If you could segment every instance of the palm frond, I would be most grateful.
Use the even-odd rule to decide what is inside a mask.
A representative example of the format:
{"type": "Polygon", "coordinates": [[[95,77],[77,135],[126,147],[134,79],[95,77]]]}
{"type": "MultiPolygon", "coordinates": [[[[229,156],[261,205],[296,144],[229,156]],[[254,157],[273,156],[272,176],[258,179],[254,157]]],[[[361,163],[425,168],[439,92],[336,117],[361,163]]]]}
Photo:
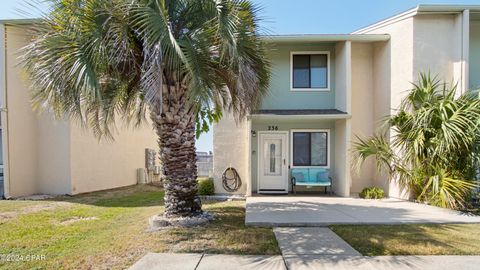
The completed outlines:
{"type": "Polygon", "coordinates": [[[410,190],[417,198],[443,207],[456,208],[464,205],[463,199],[469,194],[474,186],[471,181],[466,179],[472,179],[480,163],[479,151],[480,133],[480,101],[479,96],[469,93],[456,97],[457,88],[455,84],[440,83],[436,76],[432,78],[429,74],[420,74],[419,82],[412,84],[413,88],[402,101],[398,112],[385,121],[385,126],[392,129],[392,136],[389,142],[385,141],[385,136],[373,136],[369,138],[359,140],[354,146],[354,159],[364,162],[368,156],[374,156],[379,169],[387,169],[391,179],[397,179],[401,186],[410,190]]]}
{"type": "Polygon", "coordinates": [[[259,25],[258,8],[249,1],[243,0],[106,0],[49,0],[51,11],[33,28],[33,42],[22,50],[23,64],[30,76],[34,93],[33,98],[36,108],[52,108],[57,117],[76,118],[85,126],[92,127],[96,135],[112,137],[117,115],[138,126],[143,122],[148,107],[162,110],[162,106],[168,106],[177,98],[188,97],[188,109],[196,112],[198,121],[209,120],[207,116],[202,117],[201,111],[217,111],[221,109],[233,112],[239,120],[258,106],[261,98],[267,90],[270,77],[270,64],[265,43],[259,37],[259,25]],[[171,89],[177,89],[175,94],[170,93],[171,89]]]}

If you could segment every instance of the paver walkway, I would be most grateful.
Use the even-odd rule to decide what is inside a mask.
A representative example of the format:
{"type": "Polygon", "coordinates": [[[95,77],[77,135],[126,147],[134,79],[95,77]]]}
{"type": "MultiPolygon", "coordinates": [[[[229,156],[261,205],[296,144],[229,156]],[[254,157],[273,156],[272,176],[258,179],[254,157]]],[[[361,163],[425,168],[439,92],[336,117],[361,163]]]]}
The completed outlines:
{"type": "Polygon", "coordinates": [[[252,226],[284,227],[288,226],[293,227],[310,227],[326,226],[334,224],[379,224],[446,223],[480,223],[480,216],[472,216],[460,212],[396,199],[370,200],[351,198],[329,197],[298,197],[276,196],[259,196],[257,197],[248,197],[246,201],[246,224],[252,226]]]}

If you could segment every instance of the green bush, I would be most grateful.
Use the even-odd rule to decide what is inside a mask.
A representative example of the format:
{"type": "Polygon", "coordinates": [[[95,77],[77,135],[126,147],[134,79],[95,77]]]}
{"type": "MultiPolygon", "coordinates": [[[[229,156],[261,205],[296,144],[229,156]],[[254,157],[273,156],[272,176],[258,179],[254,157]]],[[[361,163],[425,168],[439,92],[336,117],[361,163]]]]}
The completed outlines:
{"type": "Polygon", "coordinates": [[[201,195],[213,195],[214,193],[214,182],[212,178],[199,178],[198,181],[198,194],[201,195]]]}
{"type": "Polygon", "coordinates": [[[424,202],[437,206],[455,209],[463,209],[468,203],[470,193],[480,187],[474,180],[478,170],[480,158],[479,144],[480,136],[480,102],[477,91],[471,91],[461,94],[455,84],[447,84],[429,74],[420,74],[420,78],[401,102],[399,107],[395,108],[396,113],[387,118],[374,135],[366,138],[357,137],[358,141],[354,142],[353,163],[357,171],[360,171],[360,165],[373,156],[378,170],[389,174],[390,179],[396,179],[402,189],[408,190],[417,201],[424,202]],[[387,130],[394,130],[393,134],[389,134],[387,130]]]}
{"type": "Polygon", "coordinates": [[[364,188],[360,194],[359,193],[360,198],[369,199],[381,199],[385,197],[385,193],[384,190],[378,187],[366,187],[368,188],[364,188]]]}

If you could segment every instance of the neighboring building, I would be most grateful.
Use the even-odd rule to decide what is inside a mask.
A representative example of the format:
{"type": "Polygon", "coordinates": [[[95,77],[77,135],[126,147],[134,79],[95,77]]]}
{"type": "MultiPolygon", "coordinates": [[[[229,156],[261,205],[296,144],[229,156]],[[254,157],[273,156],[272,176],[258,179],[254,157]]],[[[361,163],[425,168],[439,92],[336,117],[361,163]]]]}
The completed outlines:
{"type": "Polygon", "coordinates": [[[0,171],[3,169],[5,178],[0,174],[0,192],[4,192],[5,197],[15,197],[36,194],[75,194],[136,184],[137,180],[137,168],[145,168],[145,148],[157,149],[156,136],[149,124],[134,130],[120,127],[114,141],[104,141],[100,142],[93,136],[91,131],[86,131],[75,124],[67,121],[55,121],[50,114],[33,112],[30,102],[30,96],[24,79],[26,76],[22,72],[18,64],[18,49],[26,45],[30,41],[22,24],[29,21],[17,20],[13,21],[0,21],[0,78],[1,138],[0,171]]]}
{"type": "Polygon", "coordinates": [[[213,172],[213,154],[210,150],[210,152],[196,152],[197,156],[197,163],[196,161],[197,169],[197,173],[199,177],[211,177],[213,172]]]}
{"type": "Polygon", "coordinates": [[[373,135],[382,118],[394,112],[421,71],[427,72],[457,83],[460,93],[480,86],[480,5],[471,6],[421,5],[413,9],[364,28],[351,34],[329,35],[301,35],[271,36],[264,38],[272,47],[273,72],[268,96],[263,99],[260,109],[248,116],[246,120],[238,124],[228,114],[214,126],[214,172],[216,193],[227,193],[222,187],[222,173],[229,166],[236,168],[244,184],[237,193],[244,194],[276,192],[285,193],[291,190],[289,178],[289,168],[302,167],[328,168],[333,178],[333,190],[337,195],[346,196],[359,192],[365,187],[373,185],[383,187],[391,197],[404,197],[395,182],[389,182],[387,176],[378,173],[372,161],[365,163],[358,175],[352,171],[350,150],[356,139],[355,135],[364,136],[373,135]]]}

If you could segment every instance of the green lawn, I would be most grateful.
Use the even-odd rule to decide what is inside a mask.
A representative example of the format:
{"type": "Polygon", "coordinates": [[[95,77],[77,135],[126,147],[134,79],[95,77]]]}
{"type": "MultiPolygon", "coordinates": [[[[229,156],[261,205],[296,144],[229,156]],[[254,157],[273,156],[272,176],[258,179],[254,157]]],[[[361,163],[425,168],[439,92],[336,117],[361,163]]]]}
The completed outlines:
{"type": "Polygon", "coordinates": [[[165,230],[151,233],[146,232],[148,217],[163,212],[163,190],[153,186],[136,186],[105,192],[100,192],[72,197],[63,197],[48,201],[0,201],[0,254],[31,255],[46,255],[44,260],[13,262],[0,261],[0,269],[18,269],[33,268],[44,269],[67,268],[81,269],[102,268],[127,268],[147,252],[197,252],[237,254],[280,254],[272,229],[266,228],[247,228],[244,224],[245,202],[204,202],[204,209],[216,214],[217,220],[203,227],[165,230]]]}
{"type": "Polygon", "coordinates": [[[348,225],[331,226],[331,229],[357,250],[364,255],[372,256],[381,255],[480,255],[480,224],[450,224],[446,225],[375,225],[353,226],[348,225]]]}

